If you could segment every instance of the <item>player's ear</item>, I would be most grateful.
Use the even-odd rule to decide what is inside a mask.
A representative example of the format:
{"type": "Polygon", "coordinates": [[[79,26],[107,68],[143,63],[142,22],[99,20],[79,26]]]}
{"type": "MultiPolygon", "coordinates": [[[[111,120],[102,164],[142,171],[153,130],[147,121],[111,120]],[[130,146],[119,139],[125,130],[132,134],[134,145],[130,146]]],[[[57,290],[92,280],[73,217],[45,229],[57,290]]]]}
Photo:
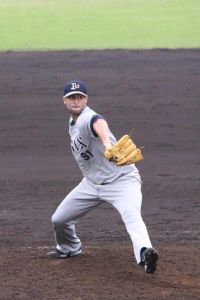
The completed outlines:
{"type": "Polygon", "coordinates": [[[63,96],[63,101],[65,105],[66,102],[66,97],[63,96]]]}

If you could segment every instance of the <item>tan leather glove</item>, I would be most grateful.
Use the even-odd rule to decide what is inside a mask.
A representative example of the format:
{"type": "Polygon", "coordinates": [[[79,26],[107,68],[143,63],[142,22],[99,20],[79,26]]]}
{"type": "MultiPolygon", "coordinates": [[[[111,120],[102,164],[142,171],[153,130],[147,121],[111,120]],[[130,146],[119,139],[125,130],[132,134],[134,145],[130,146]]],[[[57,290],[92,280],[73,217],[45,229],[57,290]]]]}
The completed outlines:
{"type": "Polygon", "coordinates": [[[125,135],[117,141],[115,145],[112,146],[112,147],[105,150],[104,155],[106,159],[113,161],[119,166],[127,165],[131,164],[136,163],[144,159],[142,155],[141,150],[137,148],[135,144],[129,136],[130,135],[125,135]]]}

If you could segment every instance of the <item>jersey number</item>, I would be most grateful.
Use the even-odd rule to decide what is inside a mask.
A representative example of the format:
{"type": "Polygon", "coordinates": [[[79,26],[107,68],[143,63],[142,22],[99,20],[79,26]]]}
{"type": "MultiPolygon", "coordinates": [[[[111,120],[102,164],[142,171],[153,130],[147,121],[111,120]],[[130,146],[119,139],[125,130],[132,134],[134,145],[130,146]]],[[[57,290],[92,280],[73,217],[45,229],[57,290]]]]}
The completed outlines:
{"type": "Polygon", "coordinates": [[[86,151],[81,153],[80,155],[85,159],[83,160],[89,160],[92,156],[93,158],[93,155],[90,151],[86,150],[86,151]]]}

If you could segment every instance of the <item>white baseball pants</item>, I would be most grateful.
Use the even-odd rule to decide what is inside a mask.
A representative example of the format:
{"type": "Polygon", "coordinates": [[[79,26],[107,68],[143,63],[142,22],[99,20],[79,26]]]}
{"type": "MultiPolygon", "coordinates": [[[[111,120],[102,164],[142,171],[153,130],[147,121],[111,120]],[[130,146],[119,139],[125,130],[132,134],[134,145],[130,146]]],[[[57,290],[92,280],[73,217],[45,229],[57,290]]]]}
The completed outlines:
{"type": "Polygon", "coordinates": [[[84,178],[77,187],[72,190],[60,204],[52,217],[52,222],[54,229],[55,237],[58,249],[65,253],[69,252],[75,252],[81,248],[81,240],[76,236],[75,225],[79,218],[105,201],[114,206],[120,214],[132,241],[135,257],[138,264],[140,261],[140,250],[144,247],[152,247],[146,227],[141,216],[142,193],[141,192],[141,182],[130,173],[121,177],[112,183],[101,185],[96,185],[84,178]]]}

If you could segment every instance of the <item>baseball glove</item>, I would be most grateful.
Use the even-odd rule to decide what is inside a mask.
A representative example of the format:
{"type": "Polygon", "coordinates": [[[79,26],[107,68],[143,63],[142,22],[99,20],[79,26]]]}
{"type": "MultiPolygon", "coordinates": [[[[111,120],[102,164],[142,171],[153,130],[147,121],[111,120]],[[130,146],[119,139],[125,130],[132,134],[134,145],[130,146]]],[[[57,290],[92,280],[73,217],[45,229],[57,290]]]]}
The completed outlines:
{"type": "Polygon", "coordinates": [[[129,136],[130,135],[125,135],[117,141],[115,145],[114,145],[110,148],[106,149],[104,153],[105,158],[111,161],[114,161],[119,166],[127,165],[139,162],[139,161],[143,160],[143,157],[140,149],[136,147],[135,143],[132,140],[129,136]]]}

